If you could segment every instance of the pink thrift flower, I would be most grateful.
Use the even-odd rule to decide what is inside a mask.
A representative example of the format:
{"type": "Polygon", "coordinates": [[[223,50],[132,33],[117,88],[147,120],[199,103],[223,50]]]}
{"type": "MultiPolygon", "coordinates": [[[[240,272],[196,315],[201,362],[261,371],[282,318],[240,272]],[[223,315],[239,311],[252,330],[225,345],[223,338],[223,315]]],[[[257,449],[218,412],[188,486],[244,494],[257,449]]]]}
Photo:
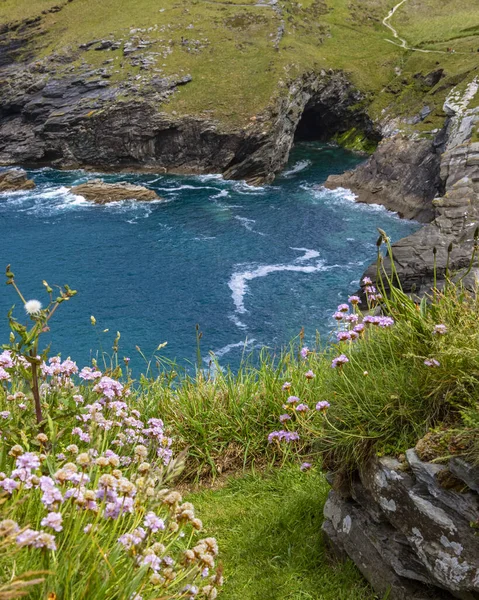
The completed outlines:
{"type": "Polygon", "coordinates": [[[316,410],[322,412],[326,412],[326,410],[330,407],[330,403],[326,401],[319,401],[316,405],[316,410]]]}

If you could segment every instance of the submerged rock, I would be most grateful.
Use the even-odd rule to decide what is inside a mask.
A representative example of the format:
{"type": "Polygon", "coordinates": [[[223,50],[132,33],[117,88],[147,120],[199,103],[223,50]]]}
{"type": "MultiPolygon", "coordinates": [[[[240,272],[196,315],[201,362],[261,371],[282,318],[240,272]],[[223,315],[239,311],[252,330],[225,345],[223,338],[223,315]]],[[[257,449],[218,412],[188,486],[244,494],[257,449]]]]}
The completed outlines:
{"type": "Polygon", "coordinates": [[[10,169],[0,173],[0,192],[27,190],[32,189],[36,187],[34,181],[29,179],[25,170],[18,168],[14,169],[10,169]]]}
{"type": "Polygon", "coordinates": [[[130,184],[125,182],[111,183],[106,183],[102,180],[96,179],[71,188],[71,192],[97,204],[103,204],[123,200],[132,200],[143,201],[162,200],[154,191],[143,186],[130,184]]]}

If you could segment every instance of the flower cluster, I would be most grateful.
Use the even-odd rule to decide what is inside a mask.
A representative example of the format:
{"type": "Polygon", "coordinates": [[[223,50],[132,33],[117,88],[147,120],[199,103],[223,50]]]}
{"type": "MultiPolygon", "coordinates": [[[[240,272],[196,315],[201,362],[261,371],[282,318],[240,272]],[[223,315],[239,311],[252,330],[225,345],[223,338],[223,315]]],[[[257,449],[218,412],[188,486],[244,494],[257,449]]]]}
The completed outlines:
{"type": "MultiPolygon", "coordinates": [[[[34,416],[34,406],[30,394],[20,391],[30,362],[8,349],[0,354],[0,396],[11,410],[0,410],[0,420],[8,420],[8,429],[2,431],[7,449],[6,466],[0,474],[0,492],[5,520],[0,522],[0,543],[16,545],[15,557],[25,555],[24,563],[41,567],[51,552],[59,552],[54,560],[55,570],[63,568],[63,557],[72,551],[80,564],[85,559],[96,571],[99,565],[93,558],[100,547],[108,556],[114,570],[85,575],[85,579],[122,576],[128,572],[127,580],[137,582],[141,595],[135,592],[130,596],[145,600],[165,596],[172,598],[215,598],[223,580],[215,565],[218,548],[213,537],[198,541],[196,537],[202,529],[202,521],[196,517],[193,505],[183,501],[178,493],[164,489],[165,482],[181,470],[181,460],[172,457],[172,440],[166,433],[164,421],[157,416],[141,412],[141,396],[131,394],[130,385],[119,380],[110,373],[102,373],[96,366],[79,369],[74,361],[56,356],[42,362],[37,358],[41,401],[45,411],[55,423],[59,413],[62,418],[58,433],[51,439],[41,430],[26,425],[34,416]],[[11,431],[12,440],[25,439],[25,445],[8,445],[7,431],[11,431]],[[19,426],[26,432],[18,436],[19,426]]],[[[74,584],[81,587],[81,580],[74,584]]]]}
{"type": "Polygon", "coordinates": [[[23,356],[19,355],[15,355],[9,350],[4,350],[0,355],[0,384],[2,381],[7,382],[11,382],[12,376],[19,367],[27,370],[30,366],[27,360],[23,356]]]}
{"type": "Polygon", "coordinates": [[[381,302],[383,298],[381,294],[377,290],[372,281],[369,277],[364,277],[362,281],[363,288],[366,295],[367,302],[369,307],[372,307],[376,305],[381,302]]]}
{"type": "Polygon", "coordinates": [[[271,443],[275,440],[282,441],[290,442],[299,440],[299,434],[296,432],[291,432],[283,430],[275,431],[271,432],[268,436],[268,442],[271,443]]]}
{"type": "MultiPolygon", "coordinates": [[[[71,531],[77,521],[81,526],[80,535],[110,538],[112,530],[118,530],[117,542],[125,551],[117,560],[128,561],[133,578],[137,570],[147,567],[145,574],[146,582],[140,587],[152,590],[148,597],[158,597],[163,589],[176,589],[176,594],[170,598],[216,598],[217,590],[221,585],[221,575],[214,572],[218,548],[215,538],[205,538],[189,549],[187,541],[203,528],[201,520],[196,517],[193,504],[183,501],[179,492],[160,489],[162,481],[155,476],[153,465],[143,462],[127,472],[121,469],[120,458],[110,449],[100,454],[92,449],[82,454],[74,444],[65,448],[72,460],[57,463],[56,470],[50,471],[52,463],[47,455],[36,452],[27,452],[19,445],[14,445],[8,454],[15,459],[11,473],[0,473],[0,485],[7,497],[5,508],[12,511],[19,505],[34,506],[42,529],[34,529],[28,526],[21,527],[17,520],[9,519],[0,522],[0,537],[11,536],[18,548],[52,551],[68,543],[63,531],[71,531]]],[[[136,457],[143,458],[145,448],[137,447],[136,457]]]]}
{"type": "MultiPolygon", "coordinates": [[[[365,332],[365,328],[369,325],[373,325],[383,328],[391,328],[394,324],[394,320],[388,316],[381,316],[367,315],[363,317],[357,308],[361,299],[357,296],[353,295],[348,298],[348,304],[340,304],[332,316],[338,325],[338,329],[335,335],[338,343],[350,343],[356,340],[365,332]]],[[[364,278],[363,281],[370,308],[383,298],[377,292],[369,278],[364,278]]],[[[344,353],[333,359],[331,364],[332,368],[341,367],[349,361],[348,357],[344,353]]]]}
{"type": "Polygon", "coordinates": [[[75,362],[69,358],[62,362],[59,356],[54,356],[49,359],[48,364],[44,362],[41,365],[41,371],[44,376],[69,378],[74,374],[78,373],[78,368],[75,362]]]}

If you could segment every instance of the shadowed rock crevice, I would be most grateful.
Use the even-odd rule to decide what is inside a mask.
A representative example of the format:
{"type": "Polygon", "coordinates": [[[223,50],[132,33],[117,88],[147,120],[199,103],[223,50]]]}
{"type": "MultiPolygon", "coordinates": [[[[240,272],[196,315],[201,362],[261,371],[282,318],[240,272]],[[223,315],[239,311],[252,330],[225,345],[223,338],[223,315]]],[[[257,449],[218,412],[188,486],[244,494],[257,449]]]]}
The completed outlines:
{"type": "Polygon", "coordinates": [[[321,141],[326,141],[350,131],[355,132],[364,140],[370,140],[373,144],[380,140],[380,134],[367,112],[367,106],[364,95],[354,87],[342,71],[322,71],[318,73],[309,73],[291,83],[286,91],[278,99],[270,114],[264,117],[270,127],[251,143],[252,137],[235,155],[224,175],[229,178],[244,179],[253,184],[270,183],[286,163],[295,140],[305,139],[321,141]]]}

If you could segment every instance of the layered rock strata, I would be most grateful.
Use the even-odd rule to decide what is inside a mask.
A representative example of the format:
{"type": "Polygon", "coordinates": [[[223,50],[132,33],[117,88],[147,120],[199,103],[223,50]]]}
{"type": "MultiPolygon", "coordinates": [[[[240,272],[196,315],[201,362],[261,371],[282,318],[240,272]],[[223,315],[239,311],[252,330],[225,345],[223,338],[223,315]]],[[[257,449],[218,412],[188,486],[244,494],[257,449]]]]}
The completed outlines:
{"type": "MultiPolygon", "coordinates": [[[[450,273],[468,270],[471,259],[474,243],[474,234],[479,222],[479,142],[473,142],[473,132],[479,121],[479,108],[474,108],[452,117],[448,127],[448,138],[443,152],[440,157],[440,170],[441,186],[444,191],[443,195],[436,195],[431,202],[434,217],[431,223],[415,233],[392,245],[395,266],[405,291],[414,292],[421,295],[430,290],[434,277],[435,269],[438,286],[442,285],[448,265],[450,273]]],[[[479,272],[476,261],[464,280],[468,287],[474,287],[479,272]]],[[[365,274],[374,278],[376,274],[376,265],[372,265],[365,274]]],[[[389,269],[389,259],[385,259],[385,268],[389,269]]]]}
{"type": "Polygon", "coordinates": [[[80,57],[76,52],[33,63],[0,65],[0,80],[9,84],[0,86],[0,164],[8,165],[19,164],[49,165],[62,168],[97,167],[108,171],[130,168],[193,173],[223,173],[226,178],[243,179],[253,184],[270,183],[286,163],[299,122],[304,114],[314,114],[319,138],[325,139],[354,127],[371,139],[378,141],[380,137],[364,109],[350,110],[352,106],[360,105],[363,97],[341,72],[323,71],[318,74],[308,74],[283,86],[267,110],[253,118],[248,125],[241,127],[228,127],[206,117],[182,116],[161,109],[169,97],[192,80],[191,76],[152,77],[143,82],[140,90],[135,81],[114,82],[112,66],[108,64],[97,70],[88,70],[85,66],[68,67],[80,57]]]}
{"type": "MultiPolygon", "coordinates": [[[[421,296],[430,291],[434,280],[439,288],[444,284],[446,272],[452,277],[454,272],[465,275],[464,282],[470,288],[475,287],[479,273],[477,262],[471,263],[474,244],[474,233],[479,223],[479,141],[476,141],[479,128],[479,107],[468,107],[479,91],[479,77],[470,82],[462,94],[454,89],[443,106],[447,117],[444,128],[431,140],[406,136],[400,133],[384,138],[374,155],[356,169],[337,176],[330,176],[325,184],[329,189],[340,186],[350,188],[361,202],[381,204],[403,217],[417,220],[428,224],[410,236],[400,240],[392,246],[395,267],[404,290],[421,296]]],[[[373,263],[364,274],[375,280],[378,267],[373,263]]],[[[390,261],[387,256],[384,262],[385,271],[391,273],[390,261]]]]}
{"type": "Polygon", "coordinates": [[[479,521],[479,480],[477,470],[460,459],[454,459],[446,466],[421,461],[414,450],[409,450],[403,463],[391,458],[372,460],[351,483],[348,496],[331,490],[324,509],[325,520],[323,530],[336,554],[351,558],[381,597],[388,593],[389,600],[449,600],[456,598],[471,600],[479,597],[479,537],[475,527],[479,521]],[[443,481],[448,481],[448,488],[444,487],[443,481]]]}

